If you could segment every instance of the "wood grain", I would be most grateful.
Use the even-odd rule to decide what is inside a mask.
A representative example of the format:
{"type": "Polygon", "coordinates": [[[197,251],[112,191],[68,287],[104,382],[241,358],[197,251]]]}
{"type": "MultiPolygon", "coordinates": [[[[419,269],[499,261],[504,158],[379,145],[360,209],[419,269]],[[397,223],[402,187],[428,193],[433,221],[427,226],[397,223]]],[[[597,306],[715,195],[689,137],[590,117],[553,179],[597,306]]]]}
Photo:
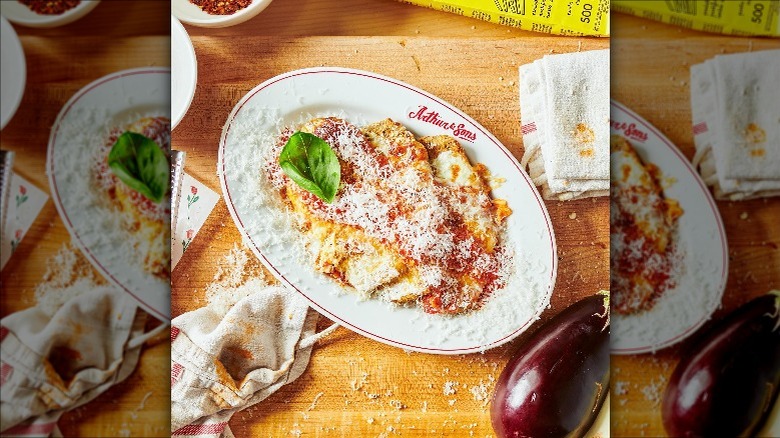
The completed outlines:
{"type": "MultiPolygon", "coordinates": [[[[114,2],[104,1],[84,18],[66,26],[50,29],[36,29],[14,26],[20,38],[26,57],[27,73],[25,93],[17,112],[1,133],[0,142],[2,149],[16,151],[14,170],[50,195],[45,169],[46,152],[51,126],[65,102],[87,83],[112,72],[133,67],[170,65],[170,33],[169,4],[160,1],[114,2]]],[[[125,381],[111,388],[93,401],[64,415],[58,423],[64,436],[169,436],[170,422],[169,385],[170,348],[166,337],[145,346],[136,369],[125,381]]],[[[12,257],[2,271],[2,296],[0,312],[3,316],[35,305],[34,291],[45,273],[46,263],[70,238],[51,200],[49,200],[12,257]]]]}
{"type": "MultiPolygon", "coordinates": [[[[612,65],[611,86],[613,98],[635,111],[659,129],[690,159],[695,151],[691,129],[690,82],[689,67],[720,54],[779,48],[780,41],[760,38],[733,38],[674,28],[668,25],[619,14],[613,14],[612,65]]],[[[713,317],[713,321],[753,298],[780,286],[780,227],[780,197],[742,202],[716,202],[723,220],[729,247],[729,277],[721,307],[713,317]]],[[[680,356],[689,351],[694,336],[687,341],[653,354],[612,357],[612,436],[665,436],[659,408],[661,396],[680,356]],[[616,382],[622,382],[627,394],[615,394],[616,382]]],[[[712,325],[710,321],[702,330],[712,325]]]]}
{"type": "MultiPolygon", "coordinates": [[[[359,68],[394,77],[437,95],[463,110],[492,132],[518,159],[523,150],[519,121],[518,66],[548,54],[609,47],[609,40],[594,39],[478,37],[378,36],[324,36],[302,37],[242,36],[240,46],[228,44],[222,33],[196,30],[192,37],[199,63],[199,81],[191,109],[173,133],[173,147],[187,152],[187,172],[213,189],[220,192],[216,171],[217,151],[221,129],[231,109],[246,92],[270,77],[294,69],[321,65],[359,68]]],[[[266,400],[234,416],[230,424],[235,436],[283,436],[300,433],[304,436],[344,436],[347,430],[354,436],[406,435],[492,436],[486,396],[492,395],[493,385],[514,348],[528,336],[485,353],[450,357],[403,352],[341,328],[316,347],[305,375],[266,400]],[[457,382],[457,393],[445,397],[443,387],[447,381],[457,382]],[[365,373],[367,383],[359,385],[365,373]]],[[[558,279],[551,306],[542,316],[543,321],[578,299],[609,287],[608,199],[602,198],[570,202],[547,202],[557,240],[559,259],[558,279]]],[[[221,200],[173,272],[172,311],[175,315],[203,306],[203,289],[212,281],[219,261],[241,238],[221,200]]],[[[330,323],[322,317],[321,328],[330,323]]]]}

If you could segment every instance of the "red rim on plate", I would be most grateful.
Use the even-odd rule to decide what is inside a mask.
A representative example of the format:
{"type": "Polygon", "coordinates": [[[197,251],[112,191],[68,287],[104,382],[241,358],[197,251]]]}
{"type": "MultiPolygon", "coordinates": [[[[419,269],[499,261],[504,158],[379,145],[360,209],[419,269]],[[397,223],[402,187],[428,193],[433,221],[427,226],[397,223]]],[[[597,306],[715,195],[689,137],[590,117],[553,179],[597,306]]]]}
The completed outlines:
{"type": "Polygon", "coordinates": [[[325,74],[340,74],[364,77],[380,81],[412,91],[445,107],[461,117],[493,143],[505,156],[521,175],[533,194],[544,217],[551,244],[551,263],[550,286],[546,292],[545,301],[549,301],[555,286],[557,273],[557,251],[553,229],[549,216],[541,197],[532,182],[515,157],[491,134],[478,123],[450,104],[422,90],[397,80],[366,71],[337,68],[314,68],[293,71],[276,76],[255,87],[244,96],[233,109],[224,126],[220,141],[219,152],[218,171],[227,207],[241,233],[251,242],[250,248],[266,267],[284,284],[302,295],[320,312],[338,323],[370,338],[390,345],[422,352],[442,354],[459,354],[482,351],[502,345],[522,333],[536,320],[547,306],[541,306],[531,318],[516,329],[502,338],[487,344],[453,349],[432,348],[404,343],[378,335],[349,323],[321,305],[312,297],[305,293],[282,274],[266,257],[260,248],[246,231],[242,220],[234,206],[226,176],[225,150],[225,144],[234,120],[246,103],[259,92],[278,82],[304,75],[325,74]]]}

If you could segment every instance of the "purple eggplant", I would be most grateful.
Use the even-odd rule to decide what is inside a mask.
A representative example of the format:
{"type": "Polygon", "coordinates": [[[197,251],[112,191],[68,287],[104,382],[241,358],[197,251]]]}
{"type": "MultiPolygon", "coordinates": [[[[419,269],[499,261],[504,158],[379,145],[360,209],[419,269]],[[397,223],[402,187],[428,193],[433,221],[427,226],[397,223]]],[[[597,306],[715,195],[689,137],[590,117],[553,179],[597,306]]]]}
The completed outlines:
{"type": "Polygon", "coordinates": [[[757,433],[764,422],[777,396],[780,377],[780,291],[773,292],[755,299],[738,308],[702,335],[675,368],[662,400],[662,416],[665,429],[672,436],[686,437],[731,436],[735,437],[751,436],[757,433]]]}
{"type": "Polygon", "coordinates": [[[583,299],[564,310],[534,332],[528,340],[522,344],[501,374],[492,399],[491,414],[493,428],[499,437],[579,437],[584,435],[595,420],[608,391],[610,369],[609,348],[609,297],[607,292],[583,299]]]}

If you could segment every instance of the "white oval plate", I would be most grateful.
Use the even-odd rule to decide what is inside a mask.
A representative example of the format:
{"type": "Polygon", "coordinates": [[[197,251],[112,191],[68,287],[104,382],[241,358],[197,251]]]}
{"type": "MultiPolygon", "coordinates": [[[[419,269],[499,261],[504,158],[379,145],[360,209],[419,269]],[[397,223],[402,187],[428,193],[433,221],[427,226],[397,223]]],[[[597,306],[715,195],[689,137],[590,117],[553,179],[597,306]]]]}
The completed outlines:
{"type": "Polygon", "coordinates": [[[676,344],[692,334],[707,321],[720,304],[725,289],[728,272],[728,247],[721,217],[715,203],[706,186],[690,163],[674,144],[646,120],[616,101],[611,101],[611,131],[628,139],[645,163],[653,163],[660,169],[663,179],[671,184],[664,184],[664,192],[667,197],[678,201],[683,211],[678,223],[678,242],[684,250],[681,263],[684,270],[675,287],[668,290],[660,297],[651,310],[628,316],[612,313],[611,348],[612,354],[638,354],[652,352],[676,344]]]}
{"type": "Polygon", "coordinates": [[[143,265],[125,246],[132,245],[132,236],[124,230],[118,222],[118,216],[106,201],[104,193],[96,188],[89,165],[93,151],[103,145],[111,128],[125,124],[144,116],[170,116],[170,68],[147,67],[116,72],[96,80],[79,90],[62,108],[52,128],[47,151],[47,170],[52,198],[61,217],[73,240],[93,266],[109,281],[135,298],[143,308],[164,321],[170,320],[170,284],[145,272],[143,265]]]}
{"type": "Polygon", "coordinates": [[[15,0],[0,2],[0,11],[11,21],[18,24],[30,27],[48,28],[60,26],[68,24],[81,18],[87,14],[98,5],[100,0],[83,0],[75,7],[57,15],[49,15],[37,14],[24,5],[15,0]]]}
{"type": "Polygon", "coordinates": [[[285,73],[258,85],[241,99],[228,117],[221,137],[218,167],[224,198],[235,223],[256,255],[281,282],[305,296],[317,310],[340,324],[375,340],[409,350],[441,354],[458,354],[485,350],[508,342],[528,328],[548,305],[555,282],[557,267],[556,248],[552,225],[541,197],[515,158],[493,135],[466,114],[433,95],[397,80],[369,72],[342,68],[312,68],[285,73]],[[507,181],[493,191],[494,196],[507,200],[514,213],[507,220],[506,246],[515,250],[515,272],[505,289],[495,292],[480,310],[459,316],[427,315],[417,307],[399,307],[374,299],[362,301],[327,277],[315,271],[293,225],[278,196],[261,176],[261,156],[283,126],[294,126],[310,116],[337,115],[360,126],[389,117],[401,123],[417,136],[454,133],[413,117],[422,106],[438,113],[437,118],[475,133],[475,141],[460,141],[472,161],[484,163],[495,177],[504,177],[507,181]]]}
{"type": "Polygon", "coordinates": [[[174,129],[185,115],[192,101],[195,92],[197,81],[197,62],[193,45],[184,27],[175,17],[171,15],[171,99],[172,105],[171,109],[172,121],[171,129],[174,129]]]}
{"type": "Polygon", "coordinates": [[[22,46],[12,26],[4,17],[0,15],[0,97],[0,129],[3,129],[14,115],[22,98],[26,80],[26,61],[22,46]]]}

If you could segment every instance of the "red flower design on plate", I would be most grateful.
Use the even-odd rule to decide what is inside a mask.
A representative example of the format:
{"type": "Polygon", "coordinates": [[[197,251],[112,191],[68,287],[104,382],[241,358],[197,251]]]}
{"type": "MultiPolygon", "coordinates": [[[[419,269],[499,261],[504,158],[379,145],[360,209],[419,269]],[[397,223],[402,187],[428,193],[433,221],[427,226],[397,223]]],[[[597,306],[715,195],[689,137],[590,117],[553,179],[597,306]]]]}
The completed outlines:
{"type": "Polygon", "coordinates": [[[194,195],[196,195],[198,191],[197,187],[193,186],[191,186],[191,193],[194,195]]]}
{"type": "Polygon", "coordinates": [[[20,240],[22,236],[22,231],[21,229],[17,229],[15,232],[15,238],[16,240],[20,240]]]}
{"type": "Polygon", "coordinates": [[[27,190],[25,186],[24,185],[20,185],[19,187],[19,191],[21,195],[25,195],[27,190]]]}
{"type": "Polygon", "coordinates": [[[191,240],[194,234],[194,230],[190,229],[186,231],[186,238],[191,240]]]}

